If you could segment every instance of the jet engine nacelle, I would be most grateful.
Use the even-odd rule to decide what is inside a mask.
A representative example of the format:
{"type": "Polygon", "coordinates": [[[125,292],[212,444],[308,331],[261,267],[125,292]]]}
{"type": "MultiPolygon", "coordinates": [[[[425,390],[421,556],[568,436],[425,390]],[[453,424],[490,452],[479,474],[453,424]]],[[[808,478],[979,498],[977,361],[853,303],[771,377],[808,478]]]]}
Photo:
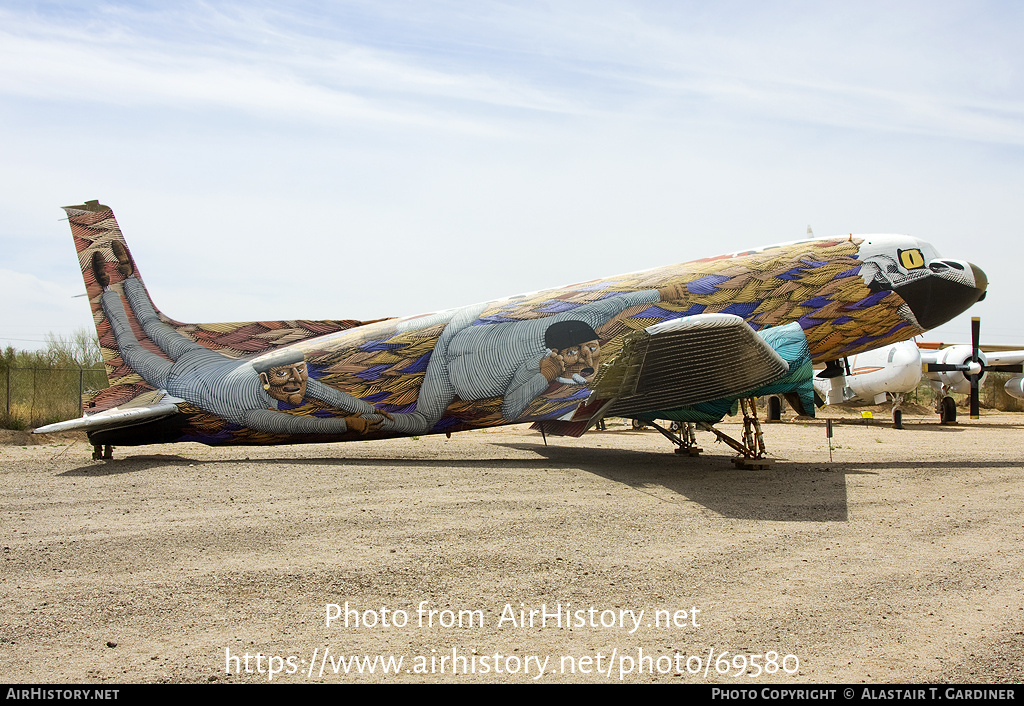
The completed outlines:
{"type": "Polygon", "coordinates": [[[1005,383],[1004,388],[1007,394],[1018,399],[1024,399],[1024,377],[1013,377],[1005,383]]]}
{"type": "MultiPolygon", "coordinates": [[[[925,364],[969,365],[972,357],[972,347],[965,345],[958,345],[935,351],[928,351],[922,358],[925,364]]],[[[970,381],[962,371],[926,372],[925,376],[936,386],[941,385],[946,390],[964,394],[970,394],[971,388],[970,381]]],[[[978,352],[980,364],[978,373],[989,363],[983,351],[978,352]]],[[[979,380],[979,388],[987,376],[983,374],[979,380]]]]}

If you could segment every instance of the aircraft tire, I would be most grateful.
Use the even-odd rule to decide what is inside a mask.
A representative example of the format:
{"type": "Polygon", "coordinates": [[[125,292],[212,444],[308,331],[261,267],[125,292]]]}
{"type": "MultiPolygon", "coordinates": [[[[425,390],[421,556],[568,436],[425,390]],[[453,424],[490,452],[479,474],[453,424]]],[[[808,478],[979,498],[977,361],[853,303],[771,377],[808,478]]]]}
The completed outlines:
{"type": "Polygon", "coordinates": [[[767,411],[767,421],[781,421],[781,401],[779,397],[773,395],[768,398],[767,411]]]}
{"type": "Polygon", "coordinates": [[[941,400],[940,416],[940,420],[943,424],[956,422],[957,413],[955,400],[951,397],[947,396],[941,400]]]}
{"type": "Polygon", "coordinates": [[[903,429],[902,416],[902,410],[898,409],[893,411],[893,429],[903,429]]]}

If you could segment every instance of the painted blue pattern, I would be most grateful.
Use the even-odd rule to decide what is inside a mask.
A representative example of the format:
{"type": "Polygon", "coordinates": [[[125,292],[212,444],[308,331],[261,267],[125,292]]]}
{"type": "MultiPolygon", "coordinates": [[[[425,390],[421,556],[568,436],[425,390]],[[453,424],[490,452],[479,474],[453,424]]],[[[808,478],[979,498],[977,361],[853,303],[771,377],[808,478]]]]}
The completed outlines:
{"type": "Polygon", "coordinates": [[[401,373],[414,373],[425,372],[431,355],[429,351],[417,358],[413,363],[398,371],[401,373]]]}
{"type": "Polygon", "coordinates": [[[730,279],[730,277],[721,275],[707,275],[686,284],[688,291],[694,294],[698,294],[705,295],[714,293],[718,289],[717,285],[730,279]]]}
{"type": "Polygon", "coordinates": [[[391,364],[381,364],[370,367],[363,371],[354,374],[355,377],[367,380],[373,380],[379,377],[380,373],[390,368],[391,364]]]}
{"type": "Polygon", "coordinates": [[[723,309],[721,313],[731,314],[739,316],[745,319],[752,314],[760,304],[760,302],[748,302],[746,303],[735,303],[730,305],[723,309]]]}

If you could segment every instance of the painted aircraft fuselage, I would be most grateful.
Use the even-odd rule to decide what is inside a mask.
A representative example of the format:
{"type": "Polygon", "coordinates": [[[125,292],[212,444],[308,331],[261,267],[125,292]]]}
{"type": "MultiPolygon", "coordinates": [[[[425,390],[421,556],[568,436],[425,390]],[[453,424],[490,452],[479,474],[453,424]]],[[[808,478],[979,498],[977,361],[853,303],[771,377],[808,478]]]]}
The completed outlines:
{"type": "Polygon", "coordinates": [[[288,321],[182,325],[153,308],[110,209],[94,204],[67,208],[111,385],[93,399],[87,415],[162,392],[178,406],[179,415],[133,427],[90,433],[93,443],[130,444],[188,440],[212,444],[259,444],[360,439],[457,431],[506,424],[570,418],[584,409],[602,365],[612,364],[630,333],[673,319],[719,312],[739,316],[755,330],[798,323],[814,362],[829,361],[909,338],[962,312],[982,296],[987,283],[981,270],[963,261],[941,259],[929,244],[904,235],[848,236],[800,241],[579,283],[430,314],[365,323],[350,321],[288,321]],[[330,426],[337,419],[349,419],[347,426],[330,426]]]}

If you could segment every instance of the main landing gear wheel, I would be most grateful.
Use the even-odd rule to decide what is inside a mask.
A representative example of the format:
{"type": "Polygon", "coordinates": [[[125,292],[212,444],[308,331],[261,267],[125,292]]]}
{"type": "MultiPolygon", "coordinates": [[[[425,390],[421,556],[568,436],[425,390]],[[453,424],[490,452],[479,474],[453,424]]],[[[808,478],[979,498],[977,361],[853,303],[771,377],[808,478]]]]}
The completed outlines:
{"type": "Polygon", "coordinates": [[[951,397],[947,396],[942,398],[940,405],[940,420],[942,424],[952,424],[956,422],[957,418],[957,412],[955,400],[951,397]]]}
{"type": "Polygon", "coordinates": [[[773,465],[774,460],[767,457],[760,424],[757,418],[756,403],[755,398],[741,398],[739,402],[743,413],[743,432],[741,440],[734,439],[715,428],[710,423],[701,422],[696,425],[685,423],[678,436],[654,422],[649,423],[677,446],[676,453],[694,456],[700,453],[701,449],[695,446],[694,428],[698,426],[703,430],[716,434],[717,439],[737,451],[739,455],[730,459],[737,467],[747,469],[767,469],[773,465]]]}

